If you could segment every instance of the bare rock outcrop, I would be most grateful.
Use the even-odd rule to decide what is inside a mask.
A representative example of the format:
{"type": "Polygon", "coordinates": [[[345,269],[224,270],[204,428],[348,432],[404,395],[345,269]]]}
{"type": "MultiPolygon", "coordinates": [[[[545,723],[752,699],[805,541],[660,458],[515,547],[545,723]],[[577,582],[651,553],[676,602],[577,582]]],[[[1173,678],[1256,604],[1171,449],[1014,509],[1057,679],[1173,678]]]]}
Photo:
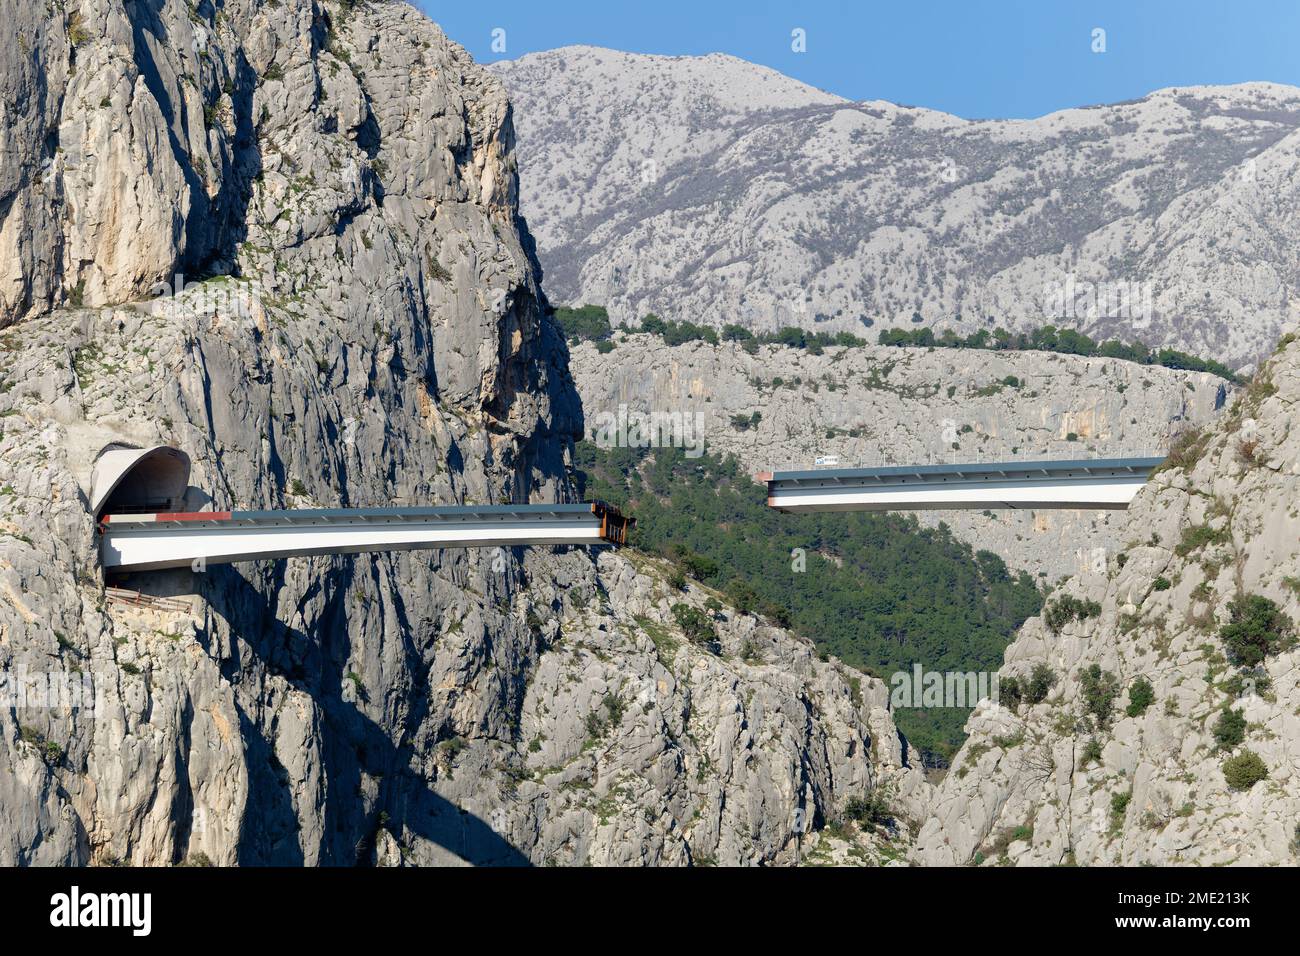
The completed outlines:
{"type": "Polygon", "coordinates": [[[395,3],[230,0],[222,6],[82,0],[54,8],[4,4],[19,37],[0,52],[0,83],[19,111],[0,134],[14,163],[0,172],[0,310],[0,556],[0,864],[309,864],[775,862],[790,860],[803,830],[837,818],[850,798],[887,785],[902,806],[919,806],[923,789],[889,717],[882,685],[817,655],[787,633],[713,603],[704,592],[671,593],[653,566],[579,552],[445,552],[303,559],[139,576],[122,583],[155,599],[133,606],[105,588],[85,486],[91,460],[109,442],[178,445],[195,460],[190,507],[251,508],[565,500],[573,494],[566,473],[582,418],[563,343],[544,313],[530,238],[519,219],[511,108],[502,87],[411,6],[395,3]],[[689,641],[674,605],[693,608],[716,631],[716,643],[689,641]]]}
{"type": "Polygon", "coordinates": [[[1133,504],[1124,534],[1129,544],[1101,573],[1082,576],[1048,604],[1048,615],[1028,621],[1007,653],[1001,679],[1031,680],[1035,670],[1056,680],[1042,702],[980,708],[967,724],[970,737],[937,791],[931,815],[920,833],[913,858],[924,864],[970,863],[1157,865],[1295,864],[1300,804],[1295,629],[1300,612],[1300,436],[1295,426],[1300,390],[1300,342],[1290,335],[1228,414],[1180,451],[1147,485],[1133,504]],[[1241,644],[1230,627],[1235,622],[1243,628],[1241,644]]]}

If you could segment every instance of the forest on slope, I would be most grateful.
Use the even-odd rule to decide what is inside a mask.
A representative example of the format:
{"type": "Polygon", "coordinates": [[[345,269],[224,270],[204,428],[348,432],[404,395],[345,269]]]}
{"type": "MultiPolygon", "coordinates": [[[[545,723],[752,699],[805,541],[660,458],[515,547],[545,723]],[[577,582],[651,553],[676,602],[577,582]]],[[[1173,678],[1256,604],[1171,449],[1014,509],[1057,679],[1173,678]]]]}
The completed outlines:
{"type": "MultiPolygon", "coordinates": [[[[1142,365],[1154,365],[1176,370],[1211,373],[1237,385],[1243,380],[1222,362],[1169,348],[1152,349],[1140,341],[1096,340],[1073,329],[1046,324],[1027,332],[1013,332],[993,326],[962,337],[949,329],[937,335],[931,327],[918,325],[915,329],[885,329],[878,334],[876,343],[882,346],[926,348],[960,348],[999,351],[1035,351],[1087,357],[1114,358],[1142,365]]],[[[774,332],[754,332],[737,324],[727,324],[718,329],[686,320],[664,320],[649,314],[632,330],[658,335],[668,346],[700,341],[713,345],[733,340],[752,353],[764,344],[803,349],[818,355],[831,346],[858,348],[868,345],[868,340],[848,332],[831,333],[810,331],[787,325],[774,332]]],[[[586,341],[594,342],[601,352],[612,351],[614,328],[604,307],[589,304],[577,307],[557,307],[553,315],[570,344],[586,341]]],[[[921,322],[917,314],[912,321],[921,322]]]]}
{"type": "MultiPolygon", "coordinates": [[[[790,515],[767,508],[764,489],[745,474],[734,458],[689,457],[680,449],[602,448],[588,441],[577,446],[578,486],[584,498],[606,500],[630,511],[637,519],[631,546],[671,559],[679,569],[671,584],[685,589],[690,578],[721,592],[739,609],[756,611],[814,641],[819,650],[885,680],[918,664],[927,672],[994,672],[1002,665],[1003,652],[1021,623],[1041,609],[1043,596],[1027,573],[1012,574],[998,555],[974,549],[953,537],[945,526],[926,530],[912,516],[856,513],[790,515]]],[[[962,741],[968,707],[898,708],[895,723],[930,765],[944,766],[962,741]]]]}

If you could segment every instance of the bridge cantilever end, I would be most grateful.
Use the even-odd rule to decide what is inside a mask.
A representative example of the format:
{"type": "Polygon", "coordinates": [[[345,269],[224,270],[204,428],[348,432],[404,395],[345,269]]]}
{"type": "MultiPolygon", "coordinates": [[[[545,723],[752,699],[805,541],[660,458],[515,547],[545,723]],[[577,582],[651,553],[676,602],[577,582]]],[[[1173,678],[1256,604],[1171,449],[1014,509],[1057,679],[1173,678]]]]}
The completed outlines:
{"type": "Polygon", "coordinates": [[[626,545],[629,531],[636,523],[634,518],[624,515],[620,510],[609,504],[601,501],[591,503],[591,511],[601,520],[600,535],[602,540],[617,546],[626,545]]]}

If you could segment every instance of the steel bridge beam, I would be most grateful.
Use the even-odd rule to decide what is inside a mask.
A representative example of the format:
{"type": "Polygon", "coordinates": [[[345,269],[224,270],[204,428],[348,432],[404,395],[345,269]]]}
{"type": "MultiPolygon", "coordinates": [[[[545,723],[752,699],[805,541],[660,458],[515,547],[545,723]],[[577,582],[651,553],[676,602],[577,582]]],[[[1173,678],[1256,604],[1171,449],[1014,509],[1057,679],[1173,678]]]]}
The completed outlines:
{"type": "Polygon", "coordinates": [[[1163,457],[1143,458],[1016,462],[859,469],[796,471],[759,475],[768,485],[768,506],[787,512],[850,511],[1036,509],[1125,509],[1163,457]]]}
{"type": "Polygon", "coordinates": [[[104,515],[99,524],[101,561],[106,570],[124,572],[315,555],[350,554],[379,551],[531,545],[603,546],[625,544],[629,527],[635,522],[610,506],[598,503],[565,505],[449,506],[437,507],[132,514],[104,515]]]}

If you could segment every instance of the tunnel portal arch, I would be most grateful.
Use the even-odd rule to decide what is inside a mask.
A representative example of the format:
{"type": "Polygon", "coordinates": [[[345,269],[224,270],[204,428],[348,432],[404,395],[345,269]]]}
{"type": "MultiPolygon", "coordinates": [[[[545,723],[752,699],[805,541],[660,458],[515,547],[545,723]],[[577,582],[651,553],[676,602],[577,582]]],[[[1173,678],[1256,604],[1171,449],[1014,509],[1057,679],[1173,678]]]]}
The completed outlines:
{"type": "Polygon", "coordinates": [[[180,511],[189,483],[191,464],[188,454],[169,446],[137,448],[119,444],[109,444],[96,457],[91,476],[91,510],[97,523],[104,514],[134,514],[180,511]]]}

